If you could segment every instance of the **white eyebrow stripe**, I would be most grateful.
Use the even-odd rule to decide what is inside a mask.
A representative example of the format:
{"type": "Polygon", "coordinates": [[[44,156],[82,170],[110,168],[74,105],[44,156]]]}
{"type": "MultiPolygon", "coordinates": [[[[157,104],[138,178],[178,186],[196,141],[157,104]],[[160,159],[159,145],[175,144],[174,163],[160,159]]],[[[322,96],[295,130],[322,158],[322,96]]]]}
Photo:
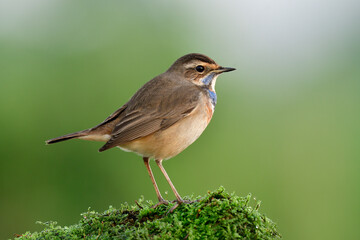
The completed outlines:
{"type": "Polygon", "coordinates": [[[196,62],[192,61],[192,62],[185,64],[185,68],[192,68],[196,66],[197,65],[196,62]]]}

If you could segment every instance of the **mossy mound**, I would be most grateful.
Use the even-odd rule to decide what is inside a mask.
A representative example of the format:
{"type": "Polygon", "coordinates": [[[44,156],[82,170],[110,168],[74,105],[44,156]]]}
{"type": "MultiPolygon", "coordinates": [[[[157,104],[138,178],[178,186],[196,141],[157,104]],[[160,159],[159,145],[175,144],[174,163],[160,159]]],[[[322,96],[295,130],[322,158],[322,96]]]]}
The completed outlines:
{"type": "Polygon", "coordinates": [[[28,232],[22,235],[18,235],[16,239],[133,239],[280,239],[281,237],[276,229],[276,225],[268,218],[258,211],[260,203],[256,202],[253,207],[249,205],[251,196],[241,197],[226,192],[221,186],[217,191],[210,192],[202,198],[198,198],[199,201],[191,204],[182,204],[171,213],[167,213],[173,204],[159,206],[155,209],[151,208],[152,202],[141,199],[133,205],[124,204],[118,209],[111,207],[103,213],[98,213],[94,211],[89,211],[82,214],[82,218],[78,224],[63,227],[57,226],[55,222],[42,223],[46,228],[40,232],[36,232],[32,233],[28,232]]]}

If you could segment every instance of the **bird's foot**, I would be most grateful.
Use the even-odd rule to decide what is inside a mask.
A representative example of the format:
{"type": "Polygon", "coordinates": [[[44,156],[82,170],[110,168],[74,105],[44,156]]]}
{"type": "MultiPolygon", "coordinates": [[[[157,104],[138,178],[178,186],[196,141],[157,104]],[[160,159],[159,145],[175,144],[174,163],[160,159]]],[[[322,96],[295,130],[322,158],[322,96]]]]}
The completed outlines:
{"type": "Polygon", "coordinates": [[[187,204],[191,204],[195,202],[197,202],[200,200],[191,201],[189,200],[177,199],[173,201],[172,202],[172,203],[176,203],[168,212],[168,213],[172,213],[178,206],[184,203],[187,204]]]}
{"type": "MultiPolygon", "coordinates": [[[[180,203],[191,204],[195,202],[200,202],[200,200],[195,200],[193,201],[189,200],[185,200],[181,199],[180,203]]],[[[172,203],[178,202],[177,203],[180,201],[176,200],[173,200],[172,203]]]]}
{"type": "Polygon", "coordinates": [[[159,206],[165,204],[163,205],[168,205],[169,203],[170,202],[163,199],[160,199],[158,203],[151,207],[152,208],[154,209],[158,207],[159,206]]]}

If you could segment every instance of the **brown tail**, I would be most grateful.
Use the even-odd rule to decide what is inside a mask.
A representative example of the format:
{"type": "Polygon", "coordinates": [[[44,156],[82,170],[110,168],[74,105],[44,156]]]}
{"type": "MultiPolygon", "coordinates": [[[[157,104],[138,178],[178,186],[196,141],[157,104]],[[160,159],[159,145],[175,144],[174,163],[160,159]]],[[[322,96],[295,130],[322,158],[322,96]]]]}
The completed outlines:
{"type": "Polygon", "coordinates": [[[89,130],[84,130],[82,131],[81,131],[69,134],[52,139],[46,141],[46,144],[51,144],[64,141],[67,140],[80,137],[87,135],[87,134],[89,130]]]}

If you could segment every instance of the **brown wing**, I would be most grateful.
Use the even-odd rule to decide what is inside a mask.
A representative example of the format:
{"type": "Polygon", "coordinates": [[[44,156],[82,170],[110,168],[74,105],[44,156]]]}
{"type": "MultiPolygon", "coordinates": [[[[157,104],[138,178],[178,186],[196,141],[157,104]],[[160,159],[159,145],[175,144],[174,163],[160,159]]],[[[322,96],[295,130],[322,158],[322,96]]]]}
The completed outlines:
{"type": "MultiPolygon", "coordinates": [[[[128,103],[128,107],[125,111],[125,115],[116,125],[112,133],[112,138],[98,151],[103,151],[121,144],[140,138],[147,136],[160,130],[164,130],[183,118],[190,114],[197,105],[200,98],[201,92],[198,87],[192,84],[179,84],[167,82],[167,86],[165,90],[159,83],[153,83],[150,82],[138,91],[128,103]]],[[[151,81],[160,81],[163,79],[155,79],[151,81]]]]}

